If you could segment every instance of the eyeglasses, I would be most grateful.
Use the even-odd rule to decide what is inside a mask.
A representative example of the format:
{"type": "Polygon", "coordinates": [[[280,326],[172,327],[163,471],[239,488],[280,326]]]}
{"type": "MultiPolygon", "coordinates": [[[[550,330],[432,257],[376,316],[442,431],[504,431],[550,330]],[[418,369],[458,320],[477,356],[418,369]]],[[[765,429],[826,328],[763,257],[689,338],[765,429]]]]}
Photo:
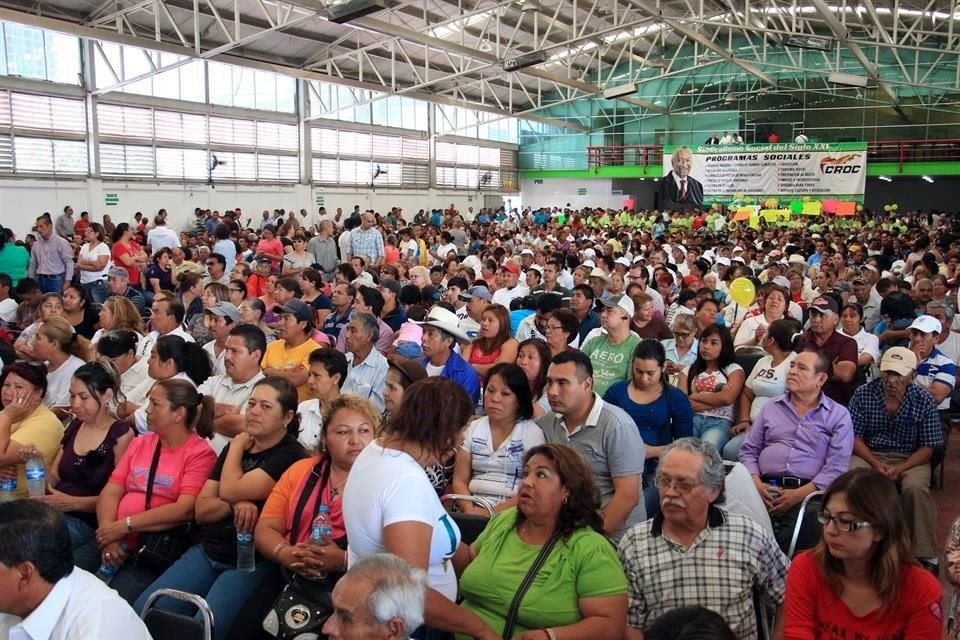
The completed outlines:
{"type": "Polygon", "coordinates": [[[545,328],[548,330],[556,331],[560,331],[564,330],[562,325],[551,324],[547,324],[545,328]]]}
{"type": "Polygon", "coordinates": [[[853,532],[863,528],[868,528],[874,526],[868,522],[859,522],[846,517],[832,516],[828,511],[820,511],[817,515],[818,522],[825,527],[832,521],[838,531],[845,532],[853,532]]]}
{"type": "Polygon", "coordinates": [[[230,291],[236,293],[245,293],[245,290],[243,289],[235,288],[231,288],[230,291]]]}
{"type": "Polygon", "coordinates": [[[692,332],[682,332],[674,331],[673,334],[675,338],[679,338],[683,339],[688,338],[693,335],[692,332]]]}
{"type": "Polygon", "coordinates": [[[694,482],[686,480],[675,480],[659,475],[657,475],[655,479],[655,485],[662,493],[672,487],[680,494],[688,494],[703,483],[699,482],[694,482]]]}

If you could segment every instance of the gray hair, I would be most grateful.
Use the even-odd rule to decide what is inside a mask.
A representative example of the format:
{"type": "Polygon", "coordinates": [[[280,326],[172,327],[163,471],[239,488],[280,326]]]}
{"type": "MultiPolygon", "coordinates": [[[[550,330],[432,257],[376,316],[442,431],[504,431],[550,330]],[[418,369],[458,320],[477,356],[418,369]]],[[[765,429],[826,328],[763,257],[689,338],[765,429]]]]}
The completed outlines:
{"type": "Polygon", "coordinates": [[[932,309],[943,309],[948,324],[952,323],[955,313],[953,307],[945,301],[932,301],[927,303],[926,308],[928,311],[932,309]]]}
{"type": "Polygon", "coordinates": [[[423,624],[427,584],[427,575],[424,570],[412,567],[404,560],[394,555],[384,553],[365,556],[351,566],[346,576],[369,581],[373,586],[366,605],[377,625],[384,625],[394,619],[402,620],[404,627],[401,638],[408,638],[411,633],[423,624]]]}
{"type": "Polygon", "coordinates": [[[351,321],[358,320],[364,329],[370,336],[371,342],[375,344],[379,340],[380,334],[379,324],[377,319],[373,314],[366,312],[356,312],[352,314],[351,321]]]}
{"type": "Polygon", "coordinates": [[[673,330],[680,328],[695,332],[697,328],[696,323],[696,316],[691,313],[678,313],[674,316],[673,323],[673,330]]]}
{"type": "Polygon", "coordinates": [[[677,449],[702,456],[703,462],[699,470],[699,481],[708,489],[720,489],[720,494],[715,503],[723,502],[723,491],[725,484],[725,472],[722,459],[716,447],[711,442],[692,437],[685,437],[677,440],[666,446],[660,456],[660,460],[665,460],[668,454],[677,449]]]}
{"type": "Polygon", "coordinates": [[[671,157],[671,164],[674,164],[679,157],[682,152],[686,152],[692,155],[692,151],[689,147],[685,146],[681,146],[674,151],[671,157]]]}

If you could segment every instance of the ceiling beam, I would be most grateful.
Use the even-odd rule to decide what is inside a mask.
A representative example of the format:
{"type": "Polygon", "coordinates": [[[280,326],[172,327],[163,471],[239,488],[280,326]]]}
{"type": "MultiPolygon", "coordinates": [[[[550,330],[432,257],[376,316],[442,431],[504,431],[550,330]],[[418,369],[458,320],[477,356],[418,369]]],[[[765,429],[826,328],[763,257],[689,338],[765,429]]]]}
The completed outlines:
{"type": "Polygon", "coordinates": [[[881,80],[877,68],[868,58],[858,44],[848,41],[848,32],[844,26],[823,0],[811,0],[824,22],[839,42],[847,48],[865,70],[868,76],[874,82],[890,97],[891,105],[898,113],[902,113],[898,96],[891,86],[881,80]]]}

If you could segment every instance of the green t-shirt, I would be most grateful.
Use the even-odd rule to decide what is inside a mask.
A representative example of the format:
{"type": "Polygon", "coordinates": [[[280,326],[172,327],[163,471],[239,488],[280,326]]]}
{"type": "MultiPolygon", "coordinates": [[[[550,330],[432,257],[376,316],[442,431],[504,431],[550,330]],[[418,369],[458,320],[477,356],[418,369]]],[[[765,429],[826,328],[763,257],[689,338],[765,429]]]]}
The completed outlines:
{"type": "Polygon", "coordinates": [[[589,357],[593,366],[594,373],[593,377],[594,391],[602,397],[608,388],[614,383],[627,378],[631,363],[632,353],[641,339],[635,334],[631,333],[627,339],[615,346],[609,342],[609,338],[606,334],[592,338],[581,347],[581,351],[589,357]]]}
{"type": "MultiPolygon", "coordinates": [[[[582,619],[578,606],[579,598],[622,595],[627,593],[626,578],[614,547],[604,536],[590,529],[579,529],[568,538],[557,543],[522,600],[514,632],[515,636],[532,629],[563,626],[575,623],[582,619]]],[[[474,543],[477,555],[461,576],[460,589],[464,599],[462,606],[478,615],[498,634],[502,634],[506,616],[514,595],[541,548],[523,542],[516,533],[517,508],[510,508],[493,519],[474,543]]],[[[461,640],[467,636],[457,636],[461,640]]]]}

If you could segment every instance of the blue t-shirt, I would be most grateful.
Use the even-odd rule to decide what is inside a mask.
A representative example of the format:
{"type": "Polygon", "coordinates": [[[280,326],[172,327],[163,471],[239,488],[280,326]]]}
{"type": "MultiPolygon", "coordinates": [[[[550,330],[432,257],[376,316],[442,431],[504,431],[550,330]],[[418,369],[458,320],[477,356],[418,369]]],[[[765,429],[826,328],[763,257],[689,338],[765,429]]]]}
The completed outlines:
{"type": "MultiPolygon", "coordinates": [[[[688,398],[676,387],[668,386],[658,399],[651,403],[645,404],[636,403],[629,397],[628,390],[629,380],[621,380],[610,386],[603,396],[603,400],[622,409],[634,421],[645,444],[653,446],[664,446],[680,438],[693,436],[693,411],[688,398]]],[[[652,471],[656,464],[656,459],[650,459],[646,471],[652,471]]]]}

